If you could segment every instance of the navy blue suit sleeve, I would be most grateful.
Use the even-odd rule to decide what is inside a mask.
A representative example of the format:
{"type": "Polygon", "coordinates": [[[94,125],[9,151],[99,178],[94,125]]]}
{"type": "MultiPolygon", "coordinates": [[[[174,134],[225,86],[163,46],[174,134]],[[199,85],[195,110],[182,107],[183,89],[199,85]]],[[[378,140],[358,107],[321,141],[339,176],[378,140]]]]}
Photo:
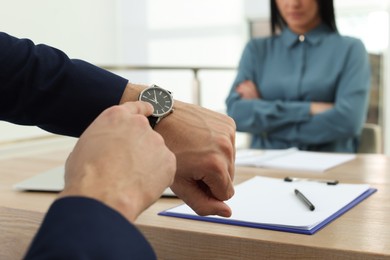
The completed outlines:
{"type": "Polygon", "coordinates": [[[54,133],[78,137],[92,121],[106,108],[118,104],[128,81],[121,77],[81,60],[70,59],[61,51],[46,45],[36,45],[28,39],[19,39],[0,32],[0,119],[21,125],[36,125],[46,130],[54,133]]]}
{"type": "Polygon", "coordinates": [[[55,201],[49,210],[24,259],[109,259],[113,260],[118,259],[156,259],[153,249],[147,241],[139,231],[119,213],[99,202],[93,199],[78,197],[67,197],[55,201]]]}

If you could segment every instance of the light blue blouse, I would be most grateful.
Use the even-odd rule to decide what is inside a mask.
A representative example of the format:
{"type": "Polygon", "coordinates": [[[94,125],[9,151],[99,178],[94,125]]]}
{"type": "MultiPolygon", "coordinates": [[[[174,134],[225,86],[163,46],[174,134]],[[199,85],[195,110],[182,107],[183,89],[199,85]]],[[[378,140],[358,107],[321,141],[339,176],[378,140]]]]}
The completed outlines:
{"type": "Polygon", "coordinates": [[[366,117],[370,84],[370,67],[367,53],[361,41],[354,38],[342,36],[336,32],[332,32],[326,25],[321,25],[301,37],[287,28],[280,35],[264,38],[252,39],[246,46],[240,61],[237,75],[226,101],[228,113],[236,122],[238,131],[247,132],[253,135],[251,148],[276,149],[296,147],[302,150],[321,151],[356,152],[358,145],[358,137],[366,117]],[[234,89],[245,80],[253,81],[261,93],[261,99],[247,100],[241,99],[234,89]],[[312,102],[334,102],[334,108],[314,116],[310,115],[310,104],[312,102]]]}

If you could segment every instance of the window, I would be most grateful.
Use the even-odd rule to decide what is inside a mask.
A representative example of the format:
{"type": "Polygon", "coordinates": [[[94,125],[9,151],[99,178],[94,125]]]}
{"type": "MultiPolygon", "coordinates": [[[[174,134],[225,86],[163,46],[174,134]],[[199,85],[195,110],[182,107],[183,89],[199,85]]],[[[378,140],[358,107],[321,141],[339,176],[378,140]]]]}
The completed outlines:
{"type": "MultiPolygon", "coordinates": [[[[225,70],[200,70],[198,74],[201,84],[201,104],[206,107],[217,110],[223,110],[225,106],[224,102],[233,81],[235,73],[233,69],[237,66],[246,38],[246,26],[243,11],[243,2],[239,0],[226,1],[222,0],[209,1],[189,0],[184,1],[178,0],[148,0],[135,5],[125,1],[121,3],[122,17],[123,59],[124,64],[177,67],[211,67],[232,68],[225,70]],[[136,19],[132,15],[132,8],[136,8],[144,14],[136,14],[136,19]],[[129,50],[133,46],[138,47],[143,46],[138,50],[129,50]],[[139,43],[134,43],[135,39],[139,43]]],[[[176,98],[188,102],[193,102],[192,83],[194,73],[190,70],[153,70],[148,72],[127,72],[127,77],[133,81],[141,83],[158,84],[171,90],[176,98]]]]}

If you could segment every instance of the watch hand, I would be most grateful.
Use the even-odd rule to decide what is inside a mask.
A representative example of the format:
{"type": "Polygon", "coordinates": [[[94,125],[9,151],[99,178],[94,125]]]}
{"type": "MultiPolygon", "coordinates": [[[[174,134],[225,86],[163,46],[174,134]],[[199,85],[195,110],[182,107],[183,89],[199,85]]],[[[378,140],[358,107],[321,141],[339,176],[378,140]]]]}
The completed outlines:
{"type": "Polygon", "coordinates": [[[163,109],[164,110],[163,106],[161,106],[159,102],[155,103],[161,107],[161,109],[163,109]]]}
{"type": "Polygon", "coordinates": [[[154,100],[156,103],[157,105],[158,101],[157,103],[156,91],[154,89],[153,93],[154,91],[154,100]]]}
{"type": "Polygon", "coordinates": [[[151,101],[156,104],[158,103],[157,100],[151,99],[147,97],[144,96],[145,98],[151,101]]]}

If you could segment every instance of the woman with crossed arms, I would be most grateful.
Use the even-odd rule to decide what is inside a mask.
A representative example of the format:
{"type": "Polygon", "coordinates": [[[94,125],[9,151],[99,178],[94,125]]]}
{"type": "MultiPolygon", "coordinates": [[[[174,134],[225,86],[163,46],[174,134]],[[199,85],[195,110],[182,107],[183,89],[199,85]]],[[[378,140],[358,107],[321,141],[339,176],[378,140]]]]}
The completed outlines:
{"type": "Polygon", "coordinates": [[[252,135],[251,148],[280,149],[296,147],[301,150],[342,152],[353,153],[357,151],[359,135],[366,117],[370,84],[370,68],[367,53],[361,41],[357,39],[340,35],[337,31],[332,0],[270,0],[272,33],[270,37],[253,39],[246,45],[239,64],[238,73],[226,101],[229,115],[235,120],[238,131],[247,132],[252,135]]]}

